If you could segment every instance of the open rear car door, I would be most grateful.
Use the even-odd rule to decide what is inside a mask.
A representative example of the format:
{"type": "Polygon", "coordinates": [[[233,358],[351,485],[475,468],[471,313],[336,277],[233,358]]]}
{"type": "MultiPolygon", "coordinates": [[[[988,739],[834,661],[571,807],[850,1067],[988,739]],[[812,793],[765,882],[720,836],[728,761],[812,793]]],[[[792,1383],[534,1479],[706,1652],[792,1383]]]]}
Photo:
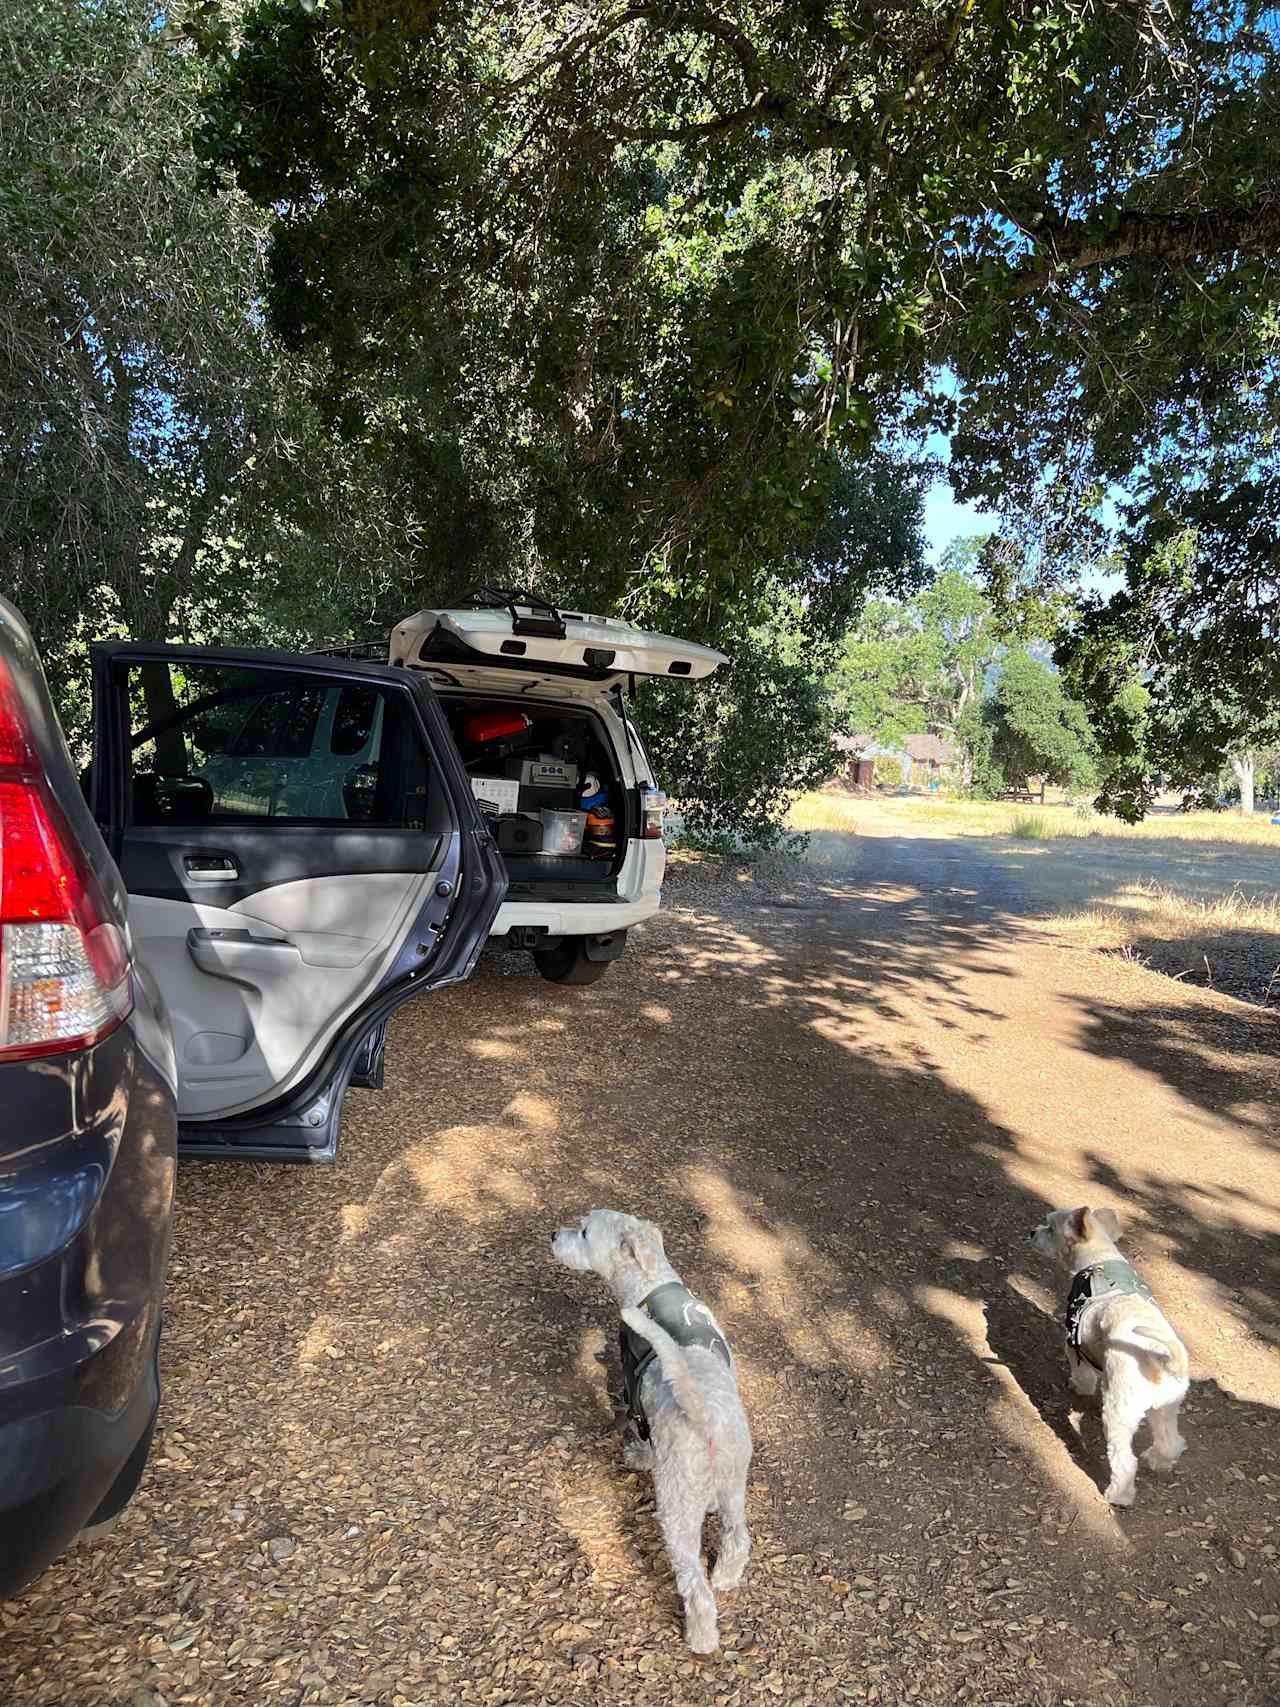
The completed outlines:
{"type": "Polygon", "coordinates": [[[485,587],[476,590],[469,605],[451,609],[426,609],[402,620],[391,632],[389,662],[413,666],[464,664],[580,679],[607,686],[619,686],[635,675],[700,681],[728,660],[722,652],[676,637],[636,628],[618,619],[562,610],[527,593],[485,587]]]}
{"type": "Polygon", "coordinates": [[[325,656],[100,642],[93,654],[95,737],[89,799],[126,884],[135,953],[168,1005],[178,1059],[181,1152],[262,1159],[328,1160],[336,1153],[343,1096],[348,1082],[378,1086],[387,1017],[407,998],[470,976],[507,884],[439,704],[421,673],[325,656]]]}

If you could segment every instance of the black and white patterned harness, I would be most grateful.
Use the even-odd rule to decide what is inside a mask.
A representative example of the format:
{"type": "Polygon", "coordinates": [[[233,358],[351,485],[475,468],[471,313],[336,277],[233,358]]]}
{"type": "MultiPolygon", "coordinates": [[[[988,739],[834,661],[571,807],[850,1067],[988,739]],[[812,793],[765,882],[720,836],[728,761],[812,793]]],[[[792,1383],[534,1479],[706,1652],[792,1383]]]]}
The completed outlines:
{"type": "Polygon", "coordinates": [[[1081,1333],[1084,1314],[1093,1303],[1112,1297],[1136,1295],[1155,1303],[1154,1295],[1130,1264],[1120,1257],[1093,1264],[1074,1275],[1068,1298],[1065,1319],[1066,1338],[1069,1347],[1095,1367],[1100,1367],[1081,1345],[1081,1333]]]}
{"type": "MultiPolygon", "coordinates": [[[[641,1301],[639,1307],[681,1347],[700,1347],[716,1351],[728,1367],[732,1367],[731,1353],[726,1341],[716,1328],[709,1308],[677,1280],[663,1284],[641,1301]]],[[[644,1372],[657,1355],[654,1347],[624,1324],[620,1328],[620,1347],[624,1394],[628,1423],[643,1441],[649,1439],[649,1426],[640,1397],[641,1380],[644,1372]]]]}

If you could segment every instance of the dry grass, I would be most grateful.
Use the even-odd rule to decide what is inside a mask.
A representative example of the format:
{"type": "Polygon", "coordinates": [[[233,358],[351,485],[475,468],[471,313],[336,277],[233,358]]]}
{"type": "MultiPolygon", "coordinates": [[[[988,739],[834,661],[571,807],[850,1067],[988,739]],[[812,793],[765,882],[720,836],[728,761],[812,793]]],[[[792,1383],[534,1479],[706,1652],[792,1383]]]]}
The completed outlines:
{"type": "Polygon", "coordinates": [[[1181,812],[1161,808],[1135,826],[1096,813],[1091,807],[1051,801],[1031,815],[1017,803],[950,800],[925,796],[877,796],[870,799],[833,791],[808,793],[795,802],[788,817],[788,827],[798,831],[855,832],[871,816],[881,825],[895,825],[905,832],[935,836],[1016,837],[1022,839],[1090,838],[1229,842],[1280,848],[1280,826],[1273,826],[1267,813],[1256,813],[1250,820],[1230,812],[1181,812]]]}
{"type": "Polygon", "coordinates": [[[813,836],[812,861],[846,862],[854,838],[985,839],[1002,864],[1008,864],[1026,901],[1072,944],[1123,957],[1171,977],[1214,989],[1253,1003],[1280,1006],[1280,830],[1264,813],[1247,820],[1233,814],[1158,812],[1134,827],[1101,817],[1090,808],[1050,802],[1033,810],[1014,803],[961,802],[925,797],[859,797],[834,792],[806,795],[794,805],[789,827],[813,836]]]}
{"type": "Polygon", "coordinates": [[[1053,820],[1043,815],[1021,814],[1014,818],[1009,833],[1017,840],[1042,840],[1049,839],[1060,833],[1058,824],[1053,820]]]}
{"type": "Polygon", "coordinates": [[[1158,883],[1132,885],[1106,904],[1085,910],[1063,919],[1060,929],[1079,945],[1124,957],[1179,980],[1214,988],[1244,1000],[1268,1006],[1280,1001],[1280,894],[1250,896],[1237,889],[1221,897],[1188,897],[1158,883]]]}

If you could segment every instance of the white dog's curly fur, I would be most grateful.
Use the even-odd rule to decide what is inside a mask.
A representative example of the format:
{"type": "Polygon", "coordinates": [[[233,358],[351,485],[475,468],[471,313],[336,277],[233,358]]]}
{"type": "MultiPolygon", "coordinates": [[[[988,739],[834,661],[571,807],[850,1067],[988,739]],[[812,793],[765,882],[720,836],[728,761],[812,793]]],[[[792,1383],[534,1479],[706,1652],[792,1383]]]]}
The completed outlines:
{"type": "MultiPolygon", "coordinates": [[[[1079,1351],[1067,1344],[1069,1383],[1074,1392],[1088,1396],[1101,1389],[1101,1412],[1111,1476],[1104,1496],[1113,1506],[1133,1505],[1137,1467],[1132,1441],[1144,1418],[1150,1422],[1151,1444],[1141,1457],[1147,1467],[1157,1471],[1170,1471],[1186,1448],[1178,1427],[1179,1409],[1190,1385],[1187,1350],[1153,1299],[1130,1291],[1097,1298],[1086,1305],[1079,1322],[1079,1351]]],[[[1032,1234],[1032,1242],[1043,1254],[1055,1258],[1074,1277],[1100,1264],[1124,1262],[1116,1242],[1120,1222],[1110,1209],[1082,1207],[1052,1211],[1032,1234]]]]}
{"type": "Polygon", "coordinates": [[[610,1210],[594,1210],[578,1225],[561,1229],[552,1240],[553,1256],[567,1268],[598,1274],[611,1288],[627,1326],[650,1343],[657,1355],[641,1375],[640,1395],[650,1432],[650,1442],[630,1438],[624,1454],[631,1468],[650,1470],[654,1478],[657,1514],[685,1610],[685,1640],[692,1651],[708,1654],[718,1646],[717,1606],[712,1590],[730,1590],[740,1582],[751,1549],[744,1504],[753,1444],[731,1356],[728,1365],[716,1350],[696,1345],[681,1347],[638,1307],[658,1287],[681,1279],[666,1258],[660,1230],[652,1223],[610,1210]],[[702,1561],[703,1517],[718,1509],[721,1527],[719,1556],[709,1583],[702,1561]]]}

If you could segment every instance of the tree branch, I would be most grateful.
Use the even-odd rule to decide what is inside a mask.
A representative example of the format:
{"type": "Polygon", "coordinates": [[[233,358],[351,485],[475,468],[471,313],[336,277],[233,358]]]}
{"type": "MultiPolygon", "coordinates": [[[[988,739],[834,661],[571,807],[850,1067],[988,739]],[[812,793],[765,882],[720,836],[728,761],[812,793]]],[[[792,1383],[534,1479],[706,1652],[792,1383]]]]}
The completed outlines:
{"type": "Polygon", "coordinates": [[[1221,209],[1195,214],[1156,215],[1134,210],[1121,211],[1110,234],[1103,239],[1083,226],[1066,223],[1039,227],[1034,236],[1046,249],[1014,274],[1012,301],[1036,294],[1060,276],[1139,258],[1175,262],[1234,251],[1272,253],[1280,246],[1280,203],[1279,199],[1259,207],[1221,209]]]}
{"type": "Polygon", "coordinates": [[[734,129],[750,120],[758,121],[764,113],[776,110],[774,103],[777,98],[761,95],[748,104],[712,119],[690,122],[677,126],[634,126],[610,124],[607,129],[611,136],[620,140],[650,142],[681,142],[718,134],[734,129]]]}
{"type": "Polygon", "coordinates": [[[550,69],[575,62],[633,23],[646,23],[673,34],[685,30],[724,42],[737,60],[749,93],[754,95],[764,87],[764,72],[757,50],[740,28],[700,7],[678,7],[656,4],[633,4],[595,28],[572,36],[541,59],[521,77],[504,86],[504,93],[509,94],[537,81],[550,69]]]}

